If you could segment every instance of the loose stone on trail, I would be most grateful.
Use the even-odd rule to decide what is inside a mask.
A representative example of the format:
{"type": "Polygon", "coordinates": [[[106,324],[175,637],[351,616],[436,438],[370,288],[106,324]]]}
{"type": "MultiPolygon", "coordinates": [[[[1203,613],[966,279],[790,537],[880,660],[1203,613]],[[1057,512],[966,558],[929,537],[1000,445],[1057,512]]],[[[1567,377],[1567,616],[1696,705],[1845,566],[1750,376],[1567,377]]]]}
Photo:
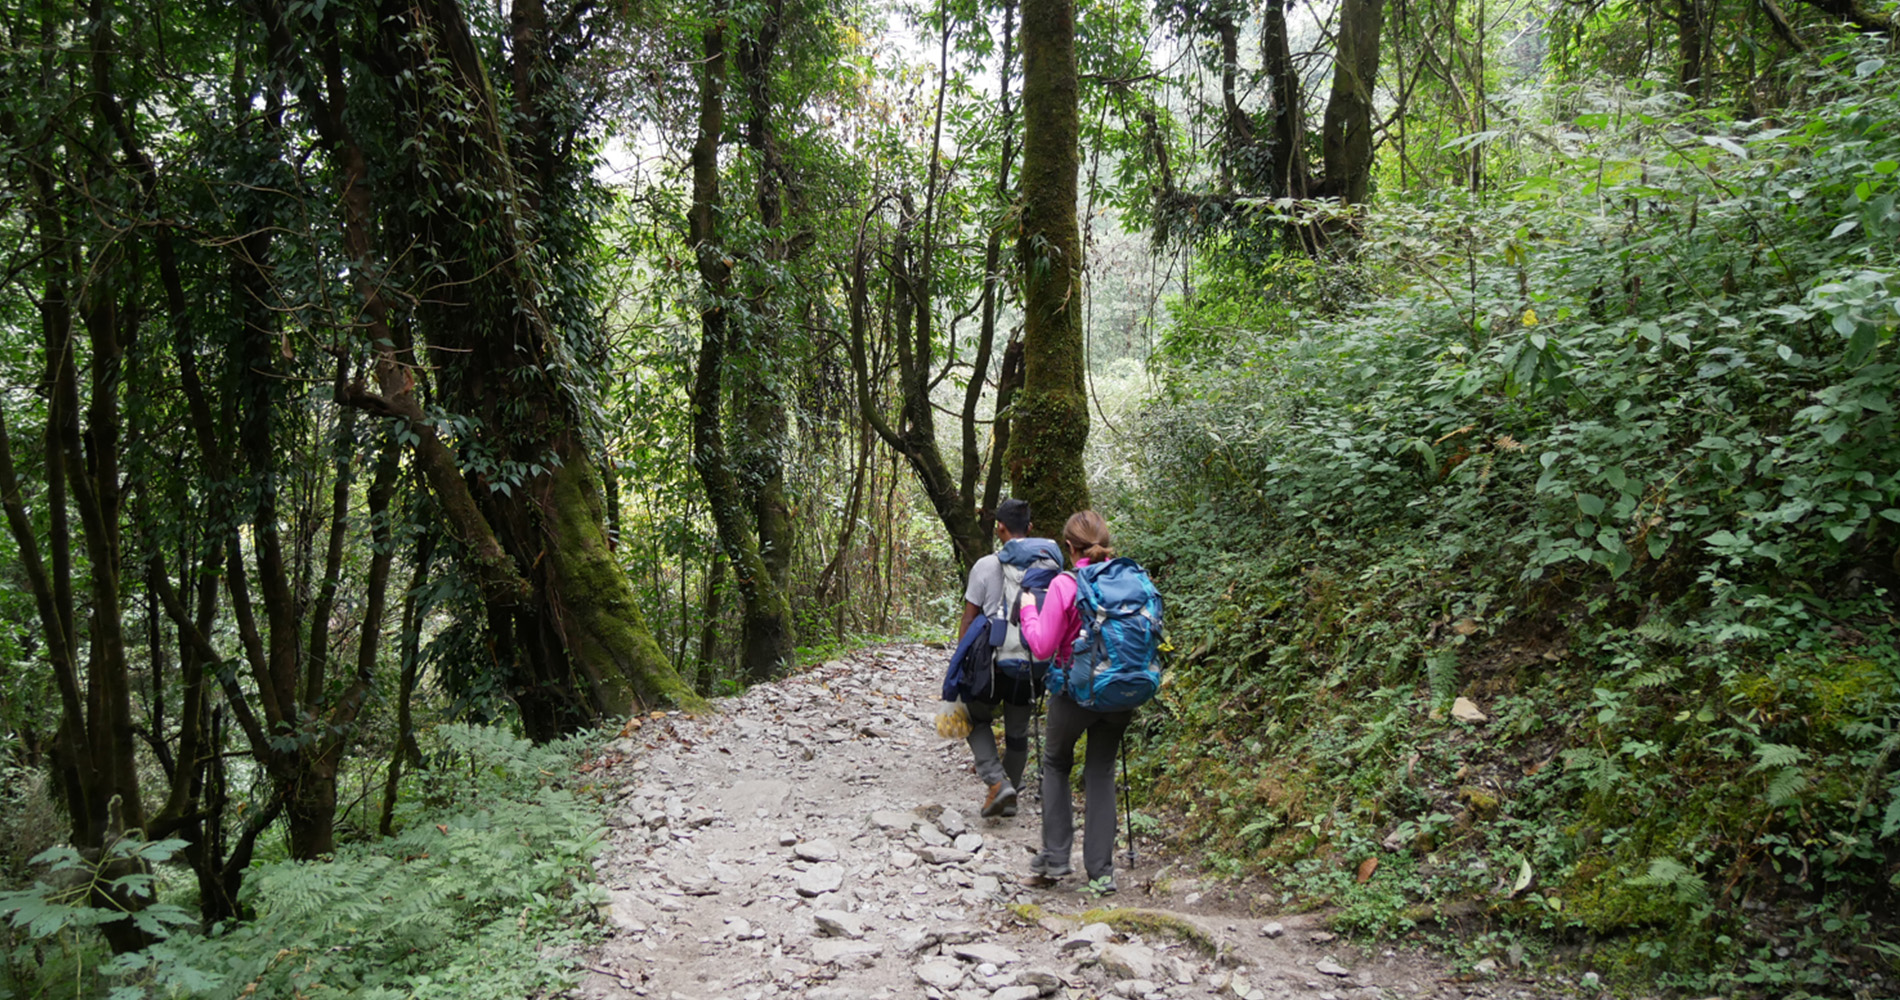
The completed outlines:
{"type": "Polygon", "coordinates": [[[956,946],[952,952],[956,957],[968,961],[1003,966],[1021,961],[1021,955],[1012,949],[999,945],[983,943],[974,943],[956,946]]]}
{"type": "Polygon", "coordinates": [[[1144,946],[1136,945],[1101,945],[1097,958],[1097,963],[1115,979],[1152,980],[1155,974],[1156,957],[1153,951],[1144,946]]]}
{"type": "Polygon", "coordinates": [[[965,970],[963,966],[954,962],[939,959],[919,964],[912,969],[917,981],[941,990],[955,989],[961,985],[965,975],[965,970]]]}
{"type": "Polygon", "coordinates": [[[822,932],[831,936],[859,939],[865,937],[865,929],[862,921],[856,916],[847,912],[838,910],[818,910],[813,915],[814,921],[822,932]]]}
{"type": "Polygon", "coordinates": [[[844,866],[834,863],[821,863],[800,874],[796,883],[796,891],[799,895],[810,898],[837,891],[842,887],[845,871],[844,866]]]}
{"type": "MultiPolygon", "coordinates": [[[[1133,865],[1117,874],[1123,894],[1107,902],[1085,894],[1079,877],[1035,891],[1019,884],[1040,841],[1035,788],[1022,790],[1020,819],[980,823],[974,814],[985,790],[972,772],[966,744],[936,738],[929,712],[947,651],[912,645],[863,651],[715,703],[714,712],[693,719],[672,715],[649,719],[639,740],[614,751],[625,759],[593,771],[612,829],[595,863],[607,932],[603,942],[582,956],[582,979],[564,995],[577,1000],[1052,1000],[1118,996],[1128,1000],[1294,1000],[1332,989],[1347,1000],[1385,996],[1372,982],[1450,983],[1448,969],[1407,955],[1360,959],[1356,951],[1327,956],[1306,939],[1316,922],[1300,916],[1281,923],[1208,912],[1234,889],[1211,877],[1169,879],[1133,865]],[[1187,917],[1221,928],[1218,962],[1168,934],[1165,921],[1187,917]],[[1083,923],[1079,914],[1106,907],[1160,911],[1162,929],[1146,924],[1083,923]]],[[[1500,985],[1462,983],[1459,988],[1389,993],[1428,1000],[1517,1000],[1500,985]]],[[[1273,912],[1278,896],[1256,898],[1253,912],[1273,912]]]]}
{"type": "Polygon", "coordinates": [[[967,822],[959,812],[946,808],[938,817],[937,824],[945,834],[953,838],[959,837],[966,833],[968,829],[967,822]]]}
{"type": "Polygon", "coordinates": [[[1454,700],[1451,712],[1453,718],[1463,722],[1476,724],[1488,721],[1488,717],[1471,699],[1464,697],[1459,697],[1454,700]]]}
{"type": "Polygon", "coordinates": [[[820,839],[796,844],[793,853],[799,858],[813,862],[828,862],[837,861],[840,856],[837,846],[828,840],[820,839]]]}
{"type": "Polygon", "coordinates": [[[975,856],[969,852],[960,850],[950,847],[942,847],[928,846],[919,850],[918,854],[925,861],[934,865],[960,864],[970,862],[975,856]]]}
{"type": "Polygon", "coordinates": [[[820,941],[813,945],[813,957],[820,965],[829,964],[849,968],[867,968],[883,953],[883,946],[875,943],[857,941],[829,940],[820,941]]]}
{"type": "Polygon", "coordinates": [[[872,824],[885,831],[907,832],[921,821],[915,813],[906,811],[880,810],[871,813],[870,818],[872,824]]]}

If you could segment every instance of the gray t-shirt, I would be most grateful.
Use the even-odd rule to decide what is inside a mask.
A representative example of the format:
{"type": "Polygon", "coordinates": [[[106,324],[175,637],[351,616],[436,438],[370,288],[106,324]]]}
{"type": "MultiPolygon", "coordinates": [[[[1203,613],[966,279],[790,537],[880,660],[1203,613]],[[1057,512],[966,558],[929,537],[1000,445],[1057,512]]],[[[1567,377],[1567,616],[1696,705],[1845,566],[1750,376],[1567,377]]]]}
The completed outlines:
{"type": "Polygon", "coordinates": [[[980,558],[971,571],[964,595],[967,603],[975,605],[984,613],[996,610],[1002,604],[1002,576],[997,555],[991,554],[980,558]]]}

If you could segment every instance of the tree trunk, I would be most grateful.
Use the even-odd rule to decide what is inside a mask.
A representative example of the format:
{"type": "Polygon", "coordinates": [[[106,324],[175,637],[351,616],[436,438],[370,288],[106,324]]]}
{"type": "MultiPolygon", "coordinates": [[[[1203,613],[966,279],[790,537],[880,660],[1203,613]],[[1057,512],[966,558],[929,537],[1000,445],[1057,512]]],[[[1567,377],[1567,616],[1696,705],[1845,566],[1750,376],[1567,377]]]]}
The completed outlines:
{"type": "Polygon", "coordinates": [[[1263,12],[1262,34],[1263,70],[1268,77],[1273,125],[1271,130],[1270,171],[1265,190],[1274,197],[1304,198],[1309,196],[1312,184],[1305,146],[1306,130],[1300,80],[1290,49],[1290,39],[1286,18],[1287,11],[1292,5],[1290,0],[1267,0],[1263,12]]]}
{"type": "Polygon", "coordinates": [[[718,18],[705,26],[698,132],[692,151],[693,201],[689,216],[689,238],[702,282],[701,345],[693,389],[693,463],[704,488],[720,544],[730,563],[743,605],[744,668],[748,676],[763,680],[792,665],[791,607],[749,529],[744,493],[732,468],[722,425],[722,389],[732,318],[725,304],[731,293],[733,263],[724,245],[718,219],[721,202],[717,152],[724,131],[727,58],[724,18],[718,18]]]}
{"type": "Polygon", "coordinates": [[[1074,0],[1025,0],[1022,6],[1023,102],[1025,128],[1019,259],[1024,305],[1024,383],[1015,402],[1008,464],[1015,495],[1029,502],[1036,520],[1045,526],[1061,525],[1071,513],[1089,506],[1089,490],[1082,457],[1088,430],[1080,283],[1082,246],[1076,214],[1079,159],[1074,0]]]}
{"type": "Polygon", "coordinates": [[[1341,0],[1334,76],[1322,128],[1322,152],[1326,194],[1336,196],[1348,204],[1363,204],[1367,199],[1373,161],[1373,126],[1374,88],[1377,82],[1384,0],[1341,0]]]}
{"type": "MultiPolygon", "coordinates": [[[[750,109],[743,132],[756,161],[755,198],[763,243],[757,254],[768,264],[763,277],[754,269],[740,334],[732,338],[733,414],[743,433],[739,459],[740,482],[755,525],[758,550],[774,588],[787,595],[795,537],[786,492],[784,456],[789,447],[783,373],[786,369],[783,296],[791,290],[770,279],[782,272],[790,253],[783,229],[784,211],[781,182],[786,170],[775,126],[772,82],[784,0],[771,0],[760,7],[761,20],[738,46],[737,61],[750,109]]],[[[750,676],[761,679],[773,675],[782,663],[789,663],[795,629],[789,599],[784,601],[784,620],[747,611],[744,640],[750,676]]]]}
{"type": "Polygon", "coordinates": [[[397,735],[387,768],[382,806],[378,826],[379,835],[388,837],[394,834],[394,811],[405,764],[420,763],[421,755],[414,733],[412,702],[419,674],[421,619],[429,610],[421,602],[421,590],[429,579],[437,535],[425,530],[417,540],[414,551],[413,574],[404,598],[398,641],[400,646],[400,673],[396,700],[397,714],[397,735]]]}
{"type": "Polygon", "coordinates": [[[656,702],[700,706],[653,641],[628,578],[613,558],[593,456],[584,435],[583,326],[591,320],[584,293],[549,261],[587,258],[575,235],[585,175],[554,106],[566,92],[556,77],[579,39],[550,28],[541,3],[523,0],[511,9],[513,104],[504,109],[460,6],[452,0],[419,4],[378,22],[381,35],[344,42],[334,16],[318,20],[270,0],[258,0],[272,37],[272,59],[297,92],[327,151],[335,158],[347,257],[361,300],[361,322],[374,349],[375,392],[356,382],[344,390],[345,402],[401,423],[451,533],[466,546],[482,593],[500,669],[532,738],[549,739],[656,702]],[[406,140],[388,192],[375,191],[368,158],[341,110],[353,100],[342,51],[367,45],[406,140]],[[458,445],[489,455],[491,467],[467,472],[418,396],[417,371],[438,372],[437,401],[448,411],[475,419],[455,432],[458,445]],[[386,294],[386,267],[415,268],[412,280],[435,286],[414,300],[414,317],[432,352],[425,365],[413,356],[406,316],[386,294]],[[327,70],[320,80],[301,64],[312,47],[327,70]],[[449,116],[466,126],[443,130],[449,116]]]}
{"type": "Polygon", "coordinates": [[[912,290],[923,282],[908,271],[909,245],[901,231],[890,255],[893,293],[897,300],[899,317],[894,338],[898,346],[899,391],[902,397],[899,426],[894,426],[883,416],[872,393],[866,344],[871,248],[860,244],[853,258],[852,287],[848,293],[851,331],[850,350],[860,416],[893,451],[907,461],[950,539],[957,560],[965,573],[990,549],[990,539],[979,531],[976,512],[944,461],[937,442],[929,389],[927,334],[919,338],[913,329],[918,309],[912,290]]]}

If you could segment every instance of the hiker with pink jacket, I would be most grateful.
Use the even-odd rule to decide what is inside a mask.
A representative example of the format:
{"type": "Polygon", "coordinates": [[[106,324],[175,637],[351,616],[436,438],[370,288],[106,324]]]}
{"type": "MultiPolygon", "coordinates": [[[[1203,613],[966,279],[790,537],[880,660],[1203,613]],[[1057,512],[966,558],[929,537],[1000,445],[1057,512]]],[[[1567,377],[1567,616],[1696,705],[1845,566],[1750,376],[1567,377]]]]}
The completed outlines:
{"type": "MultiPolygon", "coordinates": [[[[1085,732],[1089,736],[1083,768],[1085,806],[1083,864],[1092,888],[1098,892],[1115,892],[1116,791],[1114,765],[1124,733],[1132,721],[1134,710],[1096,711],[1084,707],[1051,684],[1049,694],[1041,784],[1042,849],[1031,862],[1030,886],[1049,886],[1070,873],[1074,834],[1070,784],[1075,745],[1085,732]]],[[[1022,635],[1036,661],[1054,660],[1056,669],[1066,670],[1072,658],[1072,644],[1083,626],[1076,604],[1077,580],[1072,572],[1056,575],[1040,608],[1026,600],[1020,610],[1022,635]]],[[[1063,546],[1077,569],[1114,558],[1111,534],[1102,516],[1086,509],[1070,516],[1062,531],[1063,546]]]]}

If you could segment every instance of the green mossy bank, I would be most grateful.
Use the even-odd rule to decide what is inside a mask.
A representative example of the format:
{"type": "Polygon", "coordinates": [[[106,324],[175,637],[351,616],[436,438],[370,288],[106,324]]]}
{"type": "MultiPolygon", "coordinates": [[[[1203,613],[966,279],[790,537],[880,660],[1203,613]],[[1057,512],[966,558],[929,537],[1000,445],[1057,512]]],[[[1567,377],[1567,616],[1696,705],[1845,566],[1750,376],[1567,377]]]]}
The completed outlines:
{"type": "Polygon", "coordinates": [[[1472,959],[1543,953],[1636,985],[1737,996],[1886,995],[1900,970],[1893,915],[1900,910],[1900,669],[1894,608],[1900,585],[1900,450],[1892,414],[1900,365],[1900,214],[1894,210],[1900,124],[1891,65],[1852,57],[1815,76],[1816,104],[1776,122],[1719,120],[1651,98],[1578,97],[1555,125],[1562,155],[1498,199],[1390,198],[1367,219],[1355,260],[1327,262],[1323,283],[1236,249],[1206,255],[1197,300],[1178,309],[1162,395],[1145,419],[1142,467],[1112,500],[1136,555],[1162,578],[1176,655],[1161,705],[1139,742],[1141,811],[1180,816],[1183,837],[1213,844],[1216,868],[1267,880],[1260,904],[1328,906],[1342,930],[1406,936],[1456,924],[1472,959]],[[1324,300],[1319,284],[1371,290],[1348,307],[1324,300]],[[1621,115],[1620,132],[1587,127],[1598,114],[1621,115]]]}

